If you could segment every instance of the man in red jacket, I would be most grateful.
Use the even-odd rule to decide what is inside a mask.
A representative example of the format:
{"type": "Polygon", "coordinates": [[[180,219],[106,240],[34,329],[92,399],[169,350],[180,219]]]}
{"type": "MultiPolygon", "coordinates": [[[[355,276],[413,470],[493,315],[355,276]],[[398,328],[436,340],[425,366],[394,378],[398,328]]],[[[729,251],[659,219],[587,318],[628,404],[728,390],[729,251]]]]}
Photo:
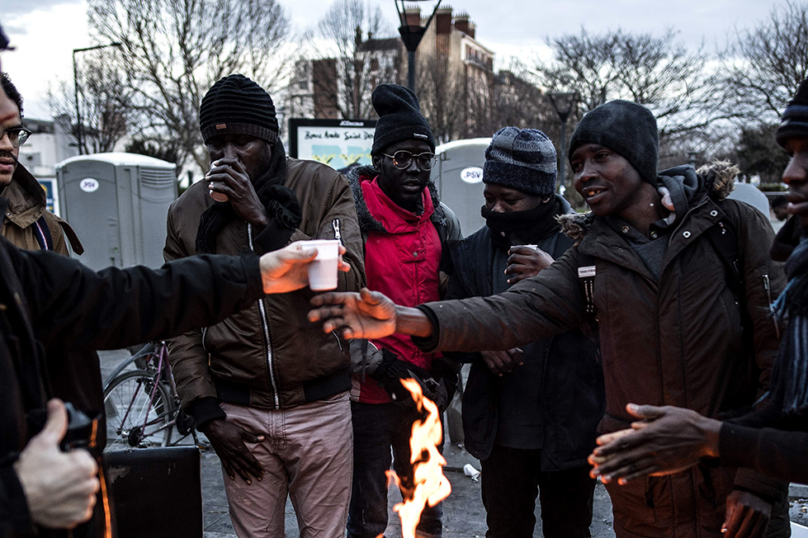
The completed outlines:
{"type": "MultiPolygon", "coordinates": [[[[430,178],[430,171],[434,162],[435,139],[412,91],[399,85],[385,84],[374,89],[372,100],[379,117],[372,149],[373,166],[356,168],[349,173],[359,222],[365,244],[365,266],[369,288],[381,291],[399,303],[412,306],[441,297],[441,259],[446,239],[460,239],[460,225],[451,210],[440,202],[430,178]]],[[[437,375],[433,366],[434,354],[421,352],[406,335],[393,335],[369,342],[368,348],[379,348],[386,359],[372,374],[368,371],[353,375],[352,406],[354,441],[353,494],[349,510],[348,538],[375,538],[383,534],[387,525],[387,480],[384,472],[391,467],[391,447],[394,454],[394,469],[402,480],[402,490],[406,497],[411,475],[409,436],[416,413],[398,381],[399,375],[429,377],[427,371],[437,375]]],[[[418,528],[418,536],[441,536],[441,505],[424,509],[418,528]]]]}

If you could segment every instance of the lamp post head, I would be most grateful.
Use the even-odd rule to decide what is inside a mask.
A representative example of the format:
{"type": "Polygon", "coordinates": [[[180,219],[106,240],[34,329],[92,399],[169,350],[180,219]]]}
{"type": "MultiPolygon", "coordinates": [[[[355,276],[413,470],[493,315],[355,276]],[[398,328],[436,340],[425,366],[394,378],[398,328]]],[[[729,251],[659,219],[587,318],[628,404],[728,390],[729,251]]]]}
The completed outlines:
{"type": "Polygon", "coordinates": [[[559,118],[562,124],[566,122],[573,109],[577,96],[577,92],[552,92],[548,94],[549,99],[559,118]]]}
{"type": "Polygon", "coordinates": [[[420,43],[441,3],[442,0],[394,0],[398,14],[400,23],[399,32],[406,49],[411,52],[415,51],[420,43]],[[422,18],[420,12],[420,7],[408,9],[405,4],[421,4],[424,3],[436,3],[424,26],[421,24],[422,18]],[[415,13],[407,13],[412,10],[415,13]]]}

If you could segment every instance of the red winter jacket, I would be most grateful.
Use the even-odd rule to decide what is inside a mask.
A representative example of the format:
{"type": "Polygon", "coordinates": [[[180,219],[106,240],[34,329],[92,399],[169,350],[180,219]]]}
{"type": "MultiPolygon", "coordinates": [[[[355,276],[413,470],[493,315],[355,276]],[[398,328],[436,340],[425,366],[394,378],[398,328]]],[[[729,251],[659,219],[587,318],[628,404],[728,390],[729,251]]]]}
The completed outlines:
{"type": "MultiPolygon", "coordinates": [[[[374,174],[370,176],[369,169],[362,169],[351,180],[360,222],[365,240],[365,267],[369,289],[382,292],[398,304],[412,306],[440,298],[440,265],[442,250],[442,240],[460,235],[456,218],[446,206],[440,204],[436,210],[437,201],[428,187],[422,194],[423,213],[416,215],[400,207],[382,191],[374,174]],[[439,235],[439,228],[445,233],[439,235]]],[[[425,353],[415,346],[409,336],[394,335],[373,341],[374,346],[392,351],[401,359],[430,371],[432,359],[440,354],[425,353]]],[[[352,399],[364,403],[386,403],[392,401],[387,392],[368,376],[363,383],[356,374],[353,378],[352,399]]]]}

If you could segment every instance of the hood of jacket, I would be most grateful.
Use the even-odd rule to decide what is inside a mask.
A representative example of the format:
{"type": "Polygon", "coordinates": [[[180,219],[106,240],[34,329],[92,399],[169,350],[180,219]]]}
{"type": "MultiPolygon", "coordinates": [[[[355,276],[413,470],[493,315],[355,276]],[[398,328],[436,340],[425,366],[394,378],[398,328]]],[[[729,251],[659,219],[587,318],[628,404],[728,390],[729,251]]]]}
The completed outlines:
{"type": "MultiPolygon", "coordinates": [[[[368,232],[372,231],[390,233],[385,228],[383,224],[373,217],[367,207],[361,187],[361,183],[365,181],[371,181],[380,174],[372,166],[366,165],[355,167],[348,171],[347,175],[355,202],[358,221],[360,228],[363,232],[368,232]]],[[[430,179],[427,186],[435,209],[430,218],[432,222],[441,226],[446,226],[446,216],[442,210],[440,200],[434,182],[430,179]]]]}
{"type": "MultiPolygon", "coordinates": [[[[712,200],[719,202],[727,198],[734,188],[736,178],[740,169],[727,161],[715,161],[696,170],[691,165],[682,165],[658,172],[657,178],[659,185],[664,186],[670,191],[672,200],[677,214],[677,220],[682,218],[692,206],[705,196],[709,196],[712,200]]],[[[562,231],[574,241],[581,241],[596,218],[592,211],[585,213],[573,213],[559,216],[558,220],[562,227],[562,231]]]]}
{"type": "Polygon", "coordinates": [[[10,184],[3,190],[2,195],[10,201],[6,213],[6,218],[21,228],[26,228],[36,222],[47,209],[47,203],[45,191],[34,177],[23,165],[18,163],[10,184]]]}

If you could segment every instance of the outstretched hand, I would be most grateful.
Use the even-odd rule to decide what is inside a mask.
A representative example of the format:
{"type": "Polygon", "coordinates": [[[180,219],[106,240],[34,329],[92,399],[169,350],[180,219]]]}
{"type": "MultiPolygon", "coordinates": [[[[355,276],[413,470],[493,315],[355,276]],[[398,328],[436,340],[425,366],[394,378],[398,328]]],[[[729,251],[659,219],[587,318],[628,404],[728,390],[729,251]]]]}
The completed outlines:
{"type": "Polygon", "coordinates": [[[386,337],[396,332],[397,319],[396,306],[391,300],[381,293],[364,288],[358,293],[353,292],[349,293],[330,292],[317,295],[311,299],[311,304],[316,308],[309,312],[308,319],[313,322],[322,321],[325,333],[336,332],[344,339],[370,339],[386,337]]]}
{"type": "Polygon", "coordinates": [[[648,475],[657,476],[672,474],[693,466],[703,457],[714,457],[718,455],[718,439],[721,423],[690,410],[670,406],[658,407],[629,404],[625,407],[630,415],[643,421],[631,423],[633,428],[601,436],[597,440],[598,446],[589,457],[589,461],[594,467],[591,473],[593,478],[601,477],[606,483],[616,480],[622,485],[628,481],[648,475]]]}
{"type": "MultiPolygon", "coordinates": [[[[305,242],[295,242],[282,249],[266,253],[260,257],[260,265],[264,292],[267,294],[291,292],[306,287],[308,283],[308,264],[314,260],[317,254],[317,248],[305,248],[305,242]]],[[[350,272],[351,266],[343,261],[342,256],[347,250],[340,245],[339,271],[350,272]]]]}

